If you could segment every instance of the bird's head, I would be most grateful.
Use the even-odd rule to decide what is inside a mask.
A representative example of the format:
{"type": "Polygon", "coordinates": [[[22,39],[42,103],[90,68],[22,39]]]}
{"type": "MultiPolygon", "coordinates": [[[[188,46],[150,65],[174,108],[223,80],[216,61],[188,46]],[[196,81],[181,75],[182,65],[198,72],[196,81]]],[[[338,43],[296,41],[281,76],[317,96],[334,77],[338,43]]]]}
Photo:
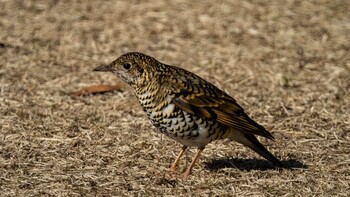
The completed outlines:
{"type": "Polygon", "coordinates": [[[158,66],[156,65],[160,63],[152,57],[136,52],[127,53],[122,55],[115,60],[111,63],[107,65],[97,66],[93,71],[107,72],[111,72],[118,76],[123,80],[129,84],[133,86],[134,85],[139,85],[145,83],[145,80],[149,80],[153,75],[155,70],[151,67],[158,66]]]}

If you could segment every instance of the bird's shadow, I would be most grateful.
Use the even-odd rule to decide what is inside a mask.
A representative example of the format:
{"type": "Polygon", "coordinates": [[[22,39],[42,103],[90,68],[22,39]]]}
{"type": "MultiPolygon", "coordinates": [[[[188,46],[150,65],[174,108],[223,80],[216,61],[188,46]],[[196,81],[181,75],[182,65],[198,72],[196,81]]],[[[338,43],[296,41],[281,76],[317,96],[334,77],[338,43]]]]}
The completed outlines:
{"type": "MultiPolygon", "coordinates": [[[[281,169],[274,166],[274,165],[267,161],[262,159],[251,159],[229,158],[225,158],[223,159],[215,159],[208,162],[205,162],[206,168],[212,171],[216,171],[223,168],[236,168],[242,171],[260,170],[265,171],[263,170],[276,169],[281,169]]],[[[281,161],[283,165],[282,169],[307,169],[308,167],[307,165],[297,160],[293,159],[288,159],[290,160],[285,160],[281,161]]]]}

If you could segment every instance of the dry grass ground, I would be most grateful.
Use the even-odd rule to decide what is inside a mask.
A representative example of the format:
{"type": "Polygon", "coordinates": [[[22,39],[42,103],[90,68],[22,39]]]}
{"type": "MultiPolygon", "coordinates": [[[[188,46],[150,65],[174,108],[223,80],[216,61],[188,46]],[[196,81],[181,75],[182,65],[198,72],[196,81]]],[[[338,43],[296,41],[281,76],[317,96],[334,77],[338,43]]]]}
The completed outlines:
{"type": "MultiPolygon", "coordinates": [[[[350,196],[350,68],[349,41],[350,29],[349,0],[304,1],[300,0],[272,1],[255,0],[247,1],[188,1],[184,0],[168,1],[68,1],[44,0],[40,1],[0,0],[0,186],[1,196],[94,196],[127,195],[154,196],[172,195],[199,196],[350,196]],[[162,135],[150,124],[129,87],[124,84],[122,91],[97,95],[73,97],[69,93],[87,86],[102,84],[113,85],[121,82],[111,74],[90,72],[95,66],[112,61],[123,52],[138,51],[151,55],[164,62],[185,68],[205,78],[235,97],[252,117],[271,131],[276,138],[275,142],[263,140],[264,144],[288,166],[295,169],[275,170],[255,153],[234,142],[219,141],[208,145],[192,174],[187,180],[168,175],[166,171],[180,149],[180,145],[162,135]]],[[[180,172],[188,166],[195,149],[190,150],[181,164],[180,172]]]]}

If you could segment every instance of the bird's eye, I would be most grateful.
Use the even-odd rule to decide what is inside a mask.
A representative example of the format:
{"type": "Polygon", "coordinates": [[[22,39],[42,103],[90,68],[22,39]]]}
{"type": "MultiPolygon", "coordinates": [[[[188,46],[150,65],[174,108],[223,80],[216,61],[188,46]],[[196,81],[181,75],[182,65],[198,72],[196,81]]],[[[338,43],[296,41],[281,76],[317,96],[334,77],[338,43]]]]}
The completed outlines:
{"type": "Polygon", "coordinates": [[[124,69],[129,70],[131,68],[131,64],[129,63],[124,63],[123,66],[124,69]]]}

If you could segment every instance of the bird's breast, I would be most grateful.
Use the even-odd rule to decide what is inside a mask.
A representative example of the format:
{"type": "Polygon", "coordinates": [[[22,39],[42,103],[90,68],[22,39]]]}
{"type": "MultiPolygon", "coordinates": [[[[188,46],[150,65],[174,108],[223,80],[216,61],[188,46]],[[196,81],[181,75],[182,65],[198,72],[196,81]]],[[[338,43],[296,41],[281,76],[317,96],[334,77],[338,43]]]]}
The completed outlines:
{"type": "Polygon", "coordinates": [[[152,124],[156,127],[163,133],[169,137],[184,145],[188,146],[192,146],[203,147],[207,144],[216,139],[221,139],[227,129],[214,120],[209,120],[198,115],[189,113],[176,106],[172,101],[172,96],[168,95],[163,97],[157,97],[157,93],[150,91],[145,91],[137,95],[140,103],[143,109],[146,113],[150,120],[152,124]]]}

